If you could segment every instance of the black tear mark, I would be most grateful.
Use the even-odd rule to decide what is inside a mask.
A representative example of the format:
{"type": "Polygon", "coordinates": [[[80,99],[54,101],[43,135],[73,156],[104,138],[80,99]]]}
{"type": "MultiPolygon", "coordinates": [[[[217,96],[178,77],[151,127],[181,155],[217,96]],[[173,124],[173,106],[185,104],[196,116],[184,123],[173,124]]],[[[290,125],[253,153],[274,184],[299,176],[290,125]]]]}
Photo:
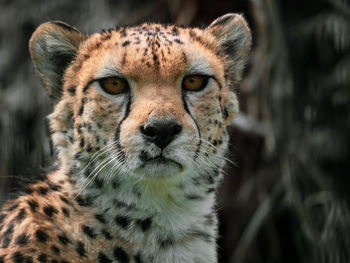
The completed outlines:
{"type": "Polygon", "coordinates": [[[121,126],[124,121],[128,116],[130,112],[130,110],[131,102],[132,98],[130,90],[128,94],[128,99],[124,116],[122,120],[119,123],[116,130],[114,138],[116,148],[118,153],[120,153],[120,157],[121,161],[124,161],[125,159],[125,154],[122,149],[120,142],[120,132],[121,126]]]}
{"type": "Polygon", "coordinates": [[[184,89],[182,89],[182,98],[184,107],[186,111],[190,116],[194,122],[196,126],[199,139],[199,141],[194,157],[194,159],[195,161],[198,156],[200,151],[201,143],[202,145],[201,134],[200,129],[198,124],[195,119],[191,113],[189,109],[186,101],[186,97],[184,89]]]}

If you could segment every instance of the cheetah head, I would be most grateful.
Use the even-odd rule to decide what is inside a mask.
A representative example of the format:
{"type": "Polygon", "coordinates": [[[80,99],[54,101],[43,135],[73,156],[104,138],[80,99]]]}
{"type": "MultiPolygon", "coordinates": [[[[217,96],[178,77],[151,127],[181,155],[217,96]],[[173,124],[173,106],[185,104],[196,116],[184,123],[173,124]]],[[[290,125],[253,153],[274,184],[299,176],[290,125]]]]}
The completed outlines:
{"type": "Polygon", "coordinates": [[[238,103],[234,91],[239,82],[251,45],[250,31],[242,16],[235,14],[228,14],[217,19],[208,27],[203,29],[147,24],[131,27],[122,27],[90,35],[82,34],[74,28],[62,22],[49,22],[42,25],[36,30],[30,41],[30,48],[32,59],[44,85],[55,102],[54,112],[50,116],[53,142],[59,152],[59,158],[62,167],[71,170],[73,166],[102,180],[112,180],[116,177],[138,180],[184,176],[190,172],[212,170],[222,166],[228,142],[227,126],[238,111],[238,103]],[[84,170],[88,167],[92,168],[88,171],[84,170]]]}

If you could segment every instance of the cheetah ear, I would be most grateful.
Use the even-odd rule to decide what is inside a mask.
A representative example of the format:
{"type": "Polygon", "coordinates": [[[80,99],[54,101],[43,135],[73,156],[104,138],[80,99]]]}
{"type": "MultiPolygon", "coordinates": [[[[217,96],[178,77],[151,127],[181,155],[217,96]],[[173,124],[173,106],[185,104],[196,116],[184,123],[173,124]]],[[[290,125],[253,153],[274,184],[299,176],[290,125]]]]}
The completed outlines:
{"type": "Polygon", "coordinates": [[[62,93],[62,80],[65,70],[75,57],[80,44],[86,37],[86,36],[67,24],[59,21],[54,21],[45,23],[39,26],[33,34],[29,43],[29,48],[34,65],[39,74],[44,87],[48,90],[50,96],[57,100],[59,99],[62,93]]]}
{"type": "Polygon", "coordinates": [[[241,79],[241,75],[246,63],[251,47],[251,33],[249,28],[245,20],[242,15],[230,13],[220,17],[213,21],[207,29],[214,35],[218,42],[222,53],[226,57],[227,63],[225,74],[231,81],[231,86],[235,86],[237,82],[241,79]]]}

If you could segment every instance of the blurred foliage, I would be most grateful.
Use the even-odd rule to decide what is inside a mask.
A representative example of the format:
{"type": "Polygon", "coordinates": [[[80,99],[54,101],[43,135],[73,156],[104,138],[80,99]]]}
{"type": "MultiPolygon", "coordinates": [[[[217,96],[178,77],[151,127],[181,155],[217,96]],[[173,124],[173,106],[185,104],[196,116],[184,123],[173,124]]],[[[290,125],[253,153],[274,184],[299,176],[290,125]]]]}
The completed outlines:
{"type": "Polygon", "coordinates": [[[350,195],[347,189],[350,182],[348,163],[350,155],[350,39],[350,0],[245,0],[160,0],[98,1],[88,0],[83,2],[66,0],[50,1],[0,0],[0,204],[12,196],[13,189],[24,181],[17,179],[34,178],[39,171],[36,167],[46,167],[56,159],[50,143],[45,116],[53,109],[35,74],[28,54],[28,41],[32,33],[39,24],[49,20],[61,20],[73,25],[85,33],[90,33],[118,25],[134,24],[147,21],[199,26],[207,25],[218,16],[228,12],[238,12],[244,14],[252,28],[254,37],[254,46],[246,76],[238,92],[241,104],[241,112],[230,131],[231,139],[229,156],[233,164],[228,164],[225,180],[218,194],[218,209],[220,220],[220,233],[219,246],[220,262],[239,263],[272,262],[319,262],[350,263],[350,220],[349,205],[350,195]]]}

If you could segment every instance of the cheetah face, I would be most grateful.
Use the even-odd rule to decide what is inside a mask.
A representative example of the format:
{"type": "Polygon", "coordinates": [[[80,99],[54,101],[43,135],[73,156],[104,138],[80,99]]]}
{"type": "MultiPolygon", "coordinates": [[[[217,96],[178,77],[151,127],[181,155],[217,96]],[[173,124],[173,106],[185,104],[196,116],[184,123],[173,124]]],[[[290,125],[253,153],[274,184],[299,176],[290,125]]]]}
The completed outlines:
{"type": "Polygon", "coordinates": [[[210,170],[222,166],[228,138],[226,128],[238,110],[238,103],[233,90],[239,81],[250,46],[251,40],[249,30],[243,18],[239,15],[229,14],[216,20],[207,29],[187,28],[154,24],[145,24],[135,27],[119,28],[91,35],[83,35],[75,29],[61,22],[51,22],[44,24],[37,29],[31,40],[31,55],[44,84],[57,103],[54,112],[50,117],[54,143],[60,152],[69,153],[70,158],[60,160],[69,167],[75,159],[96,162],[95,171],[108,170],[103,176],[107,179],[120,175],[136,178],[151,178],[166,177],[184,174],[189,171],[210,170]]]}

